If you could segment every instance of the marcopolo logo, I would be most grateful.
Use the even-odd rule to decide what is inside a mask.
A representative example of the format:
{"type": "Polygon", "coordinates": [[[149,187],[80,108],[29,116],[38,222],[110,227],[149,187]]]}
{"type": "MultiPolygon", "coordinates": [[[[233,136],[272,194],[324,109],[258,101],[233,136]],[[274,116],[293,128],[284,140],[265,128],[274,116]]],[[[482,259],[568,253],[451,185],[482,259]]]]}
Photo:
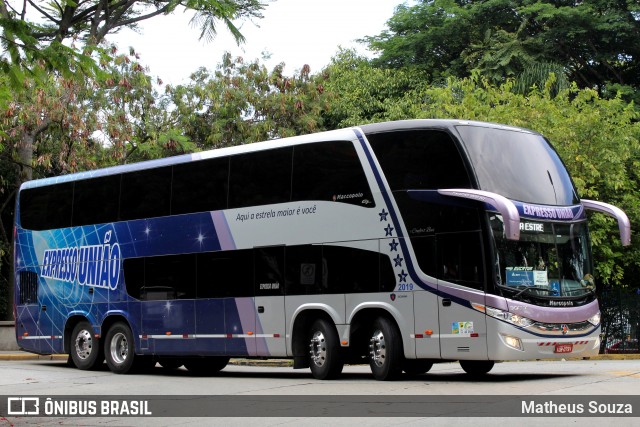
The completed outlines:
{"type": "Polygon", "coordinates": [[[41,277],[53,279],[71,283],[77,282],[81,285],[112,289],[116,288],[121,266],[121,252],[118,242],[111,244],[112,230],[105,232],[103,244],[76,247],[45,250],[43,254],[43,260],[40,273],[41,277]]]}

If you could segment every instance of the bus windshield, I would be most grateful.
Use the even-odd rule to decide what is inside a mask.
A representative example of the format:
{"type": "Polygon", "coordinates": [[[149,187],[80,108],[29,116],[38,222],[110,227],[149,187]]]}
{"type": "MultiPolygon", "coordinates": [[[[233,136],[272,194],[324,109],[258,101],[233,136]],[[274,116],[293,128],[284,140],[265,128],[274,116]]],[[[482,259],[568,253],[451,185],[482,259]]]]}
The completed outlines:
{"type": "Polygon", "coordinates": [[[496,193],[513,200],[549,205],[573,205],[579,203],[571,180],[559,157],[543,137],[539,135],[523,131],[477,126],[457,126],[475,171],[480,189],[496,193]]]}
{"type": "Polygon", "coordinates": [[[506,291],[505,296],[518,299],[548,300],[571,297],[582,298],[595,293],[595,289],[586,223],[572,223],[568,224],[528,221],[521,222],[521,233],[519,241],[508,240],[504,237],[502,216],[498,214],[491,213],[489,217],[495,241],[496,257],[496,284],[500,290],[506,291]]]}

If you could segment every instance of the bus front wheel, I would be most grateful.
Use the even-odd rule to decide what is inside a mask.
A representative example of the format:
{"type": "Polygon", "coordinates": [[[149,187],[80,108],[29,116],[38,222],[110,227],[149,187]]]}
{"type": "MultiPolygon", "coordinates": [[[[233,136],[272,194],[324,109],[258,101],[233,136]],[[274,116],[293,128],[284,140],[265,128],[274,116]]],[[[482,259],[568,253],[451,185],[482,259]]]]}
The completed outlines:
{"type": "Polygon", "coordinates": [[[401,372],[402,352],[400,335],[394,323],[385,317],[379,317],[374,321],[372,333],[370,338],[369,349],[370,368],[376,380],[390,380],[397,379],[401,372]]]}
{"type": "Polygon", "coordinates": [[[494,365],[494,361],[480,360],[481,361],[461,360],[459,362],[462,368],[467,374],[475,376],[479,376],[487,374],[492,369],[494,365]]]}
{"type": "Polygon", "coordinates": [[[122,322],[116,322],[108,331],[105,340],[105,358],[108,366],[111,371],[117,374],[126,374],[133,370],[136,357],[134,349],[134,342],[133,335],[129,326],[122,322]]]}
{"type": "Polygon", "coordinates": [[[83,320],[73,328],[70,353],[72,362],[78,369],[87,370],[97,369],[101,365],[104,360],[103,354],[100,346],[99,339],[94,335],[93,330],[89,322],[83,320]]]}
{"type": "Polygon", "coordinates": [[[333,379],[339,376],[342,371],[344,363],[342,357],[337,332],[331,323],[323,319],[318,319],[313,324],[309,333],[309,363],[312,374],[318,380],[333,379]]]}

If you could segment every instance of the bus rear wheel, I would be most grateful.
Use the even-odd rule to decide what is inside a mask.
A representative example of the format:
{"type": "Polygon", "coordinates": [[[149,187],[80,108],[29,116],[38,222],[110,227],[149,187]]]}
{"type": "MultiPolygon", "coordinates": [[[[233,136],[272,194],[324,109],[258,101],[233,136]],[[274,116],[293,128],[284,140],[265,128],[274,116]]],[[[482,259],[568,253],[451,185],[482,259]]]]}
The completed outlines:
{"type": "MultiPolygon", "coordinates": [[[[105,358],[108,366],[111,371],[117,374],[126,374],[132,372],[136,366],[134,363],[136,358],[135,352],[133,335],[129,326],[122,322],[116,322],[108,331],[105,340],[105,358]]],[[[144,357],[139,356],[141,363],[144,357]]]]}
{"type": "Polygon", "coordinates": [[[475,376],[481,376],[487,374],[492,369],[494,365],[494,361],[488,361],[484,360],[478,361],[464,360],[460,360],[459,362],[462,368],[467,374],[475,376]]]}
{"type": "Polygon", "coordinates": [[[401,372],[401,363],[403,358],[401,346],[401,340],[400,335],[394,323],[385,317],[378,317],[374,322],[369,345],[369,357],[371,370],[376,380],[393,380],[398,378],[401,372]]]}
{"type": "Polygon", "coordinates": [[[91,370],[96,369],[101,365],[104,360],[102,350],[98,339],[93,332],[93,329],[88,321],[80,321],[74,328],[71,337],[71,343],[70,354],[72,362],[78,369],[85,370],[91,370]]]}
{"type": "Polygon", "coordinates": [[[309,332],[309,364],[313,377],[320,380],[336,379],[341,373],[344,365],[341,353],[337,332],[331,323],[324,319],[318,319],[313,324],[309,332]]]}

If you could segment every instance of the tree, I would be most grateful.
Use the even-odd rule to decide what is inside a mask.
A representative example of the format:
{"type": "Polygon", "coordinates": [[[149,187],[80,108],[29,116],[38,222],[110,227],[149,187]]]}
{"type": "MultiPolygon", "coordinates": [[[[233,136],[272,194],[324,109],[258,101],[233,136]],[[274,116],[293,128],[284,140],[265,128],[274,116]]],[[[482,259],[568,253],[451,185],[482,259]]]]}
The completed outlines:
{"type": "Polygon", "coordinates": [[[218,67],[213,73],[205,69],[200,69],[192,75],[190,83],[169,89],[175,109],[174,116],[187,137],[201,149],[210,149],[308,133],[324,130],[323,114],[329,107],[330,100],[325,92],[323,77],[312,78],[309,66],[305,65],[291,76],[284,73],[285,64],[280,64],[270,71],[256,60],[247,63],[242,57],[234,58],[227,52],[218,67]]]}
{"type": "Polygon", "coordinates": [[[422,85],[426,79],[426,73],[407,68],[395,69],[382,68],[373,66],[368,59],[351,50],[340,50],[322,74],[326,79],[324,85],[331,97],[330,108],[322,114],[329,129],[358,125],[370,122],[388,119],[388,108],[405,97],[406,92],[422,85]]]}
{"type": "MultiPolygon", "coordinates": [[[[48,80],[25,78],[20,91],[14,91],[5,108],[0,108],[0,125],[5,132],[0,137],[0,168],[2,172],[0,182],[0,267],[2,271],[0,288],[4,290],[11,276],[7,270],[11,262],[11,233],[13,221],[13,209],[20,169],[25,167],[16,154],[21,142],[28,138],[33,148],[33,162],[29,166],[36,178],[70,173],[124,162],[132,147],[142,145],[157,146],[153,137],[161,138],[162,132],[170,132],[169,126],[149,137],[145,132],[150,133],[152,119],[158,122],[156,113],[159,109],[150,79],[133,50],[124,55],[112,50],[113,59],[100,64],[101,70],[108,78],[80,80],[50,73],[48,80]]],[[[176,150],[164,150],[156,156],[172,154],[176,150]]]]}
{"type": "MultiPolygon", "coordinates": [[[[201,25],[201,37],[210,39],[217,33],[216,23],[221,19],[239,42],[243,39],[233,20],[243,18],[259,17],[263,6],[259,0],[168,0],[164,1],[134,0],[127,1],[109,0],[62,1],[44,5],[28,0],[15,7],[7,0],[0,0],[0,13],[3,30],[3,45],[9,54],[10,62],[4,58],[3,67],[17,83],[21,82],[20,70],[25,69],[33,74],[44,65],[46,69],[53,69],[67,75],[71,71],[84,72],[92,63],[81,52],[88,54],[105,39],[108,34],[124,27],[135,27],[139,22],[163,14],[172,13],[179,6],[195,12],[193,22],[201,25]],[[82,47],[69,49],[62,43],[69,39],[82,42],[82,47]],[[35,11],[38,21],[27,21],[27,13],[35,11]]],[[[32,178],[31,166],[34,141],[26,133],[18,148],[19,161],[23,166],[19,179],[21,183],[32,178]]]]}
{"type": "Polygon", "coordinates": [[[446,76],[469,77],[474,69],[493,82],[504,82],[506,78],[518,76],[534,64],[543,63],[562,64],[569,81],[575,81],[580,87],[597,89],[600,94],[607,93],[607,85],[629,86],[636,89],[640,87],[640,5],[634,0],[612,2],[607,0],[568,1],[530,0],[510,1],[504,0],[478,1],[424,0],[413,6],[400,6],[388,22],[389,30],[366,39],[370,47],[381,53],[375,64],[396,68],[407,66],[422,68],[429,72],[434,80],[446,76]]]}
{"type": "MultiPolygon", "coordinates": [[[[0,159],[7,162],[0,166],[7,191],[2,198],[2,211],[12,205],[8,200],[21,183],[34,178],[34,166],[44,167],[48,174],[65,172],[93,166],[89,164],[80,165],[87,159],[83,149],[101,146],[92,138],[93,132],[103,129],[91,128],[91,124],[97,122],[86,117],[85,108],[93,102],[105,108],[117,108],[126,104],[125,108],[108,117],[116,117],[119,123],[109,122],[104,133],[111,142],[112,151],[123,161],[128,158],[127,152],[138,152],[140,141],[146,142],[145,147],[154,146],[148,142],[154,138],[165,139],[163,146],[173,152],[175,139],[150,130],[148,116],[153,103],[145,96],[131,103],[132,97],[143,95],[128,92],[121,96],[113,95],[115,103],[107,104],[81,95],[99,87],[112,86],[111,92],[116,93],[120,89],[130,90],[131,80],[125,76],[114,79],[118,71],[103,65],[111,60],[109,49],[101,46],[107,35],[125,27],[135,27],[139,22],[183,8],[195,12],[193,23],[201,28],[200,38],[210,39],[216,34],[218,22],[223,22],[239,43],[243,37],[233,22],[238,19],[260,17],[263,6],[260,0],[57,0],[47,3],[30,0],[20,1],[0,0],[0,43],[4,51],[0,56],[0,81],[8,84],[0,87],[0,110],[4,112],[5,121],[0,128],[0,159]],[[125,137],[136,129],[139,141],[125,137]],[[130,121],[129,114],[141,113],[136,120],[130,121]],[[4,177],[11,177],[13,182],[9,183],[4,177]],[[60,110],[59,106],[65,106],[67,111],[60,110]]],[[[0,249],[10,259],[10,247],[5,233],[0,249]]],[[[103,150],[97,150],[97,156],[104,156],[103,150]]],[[[3,220],[11,220],[3,214],[3,220]]]]}

